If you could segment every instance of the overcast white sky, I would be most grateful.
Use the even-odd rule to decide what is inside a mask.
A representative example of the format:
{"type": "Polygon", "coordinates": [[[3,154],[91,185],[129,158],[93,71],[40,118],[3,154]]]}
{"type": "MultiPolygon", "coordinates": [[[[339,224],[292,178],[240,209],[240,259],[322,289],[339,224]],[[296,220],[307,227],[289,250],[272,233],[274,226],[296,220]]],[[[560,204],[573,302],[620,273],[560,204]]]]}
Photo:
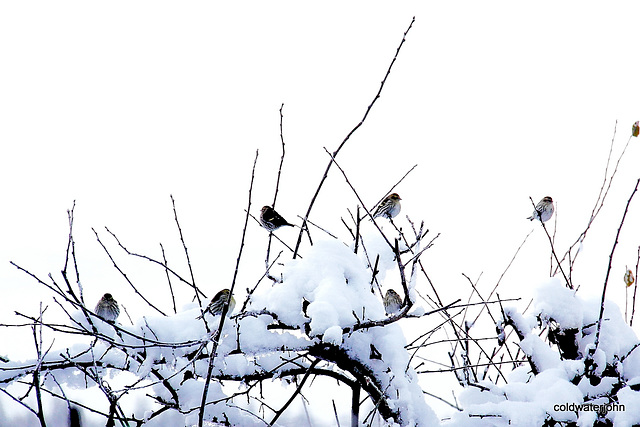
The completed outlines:
{"type": "MultiPolygon", "coordinates": [[[[466,298],[470,290],[461,272],[480,279],[481,289],[488,293],[533,225],[524,219],[532,212],[529,197],[553,196],[559,212],[557,242],[562,253],[586,224],[602,182],[608,150],[617,124],[614,160],[628,140],[632,123],[640,119],[640,3],[518,2],[326,2],[313,4],[296,2],[91,2],[3,3],[0,8],[0,122],[2,199],[0,259],[1,321],[14,322],[13,309],[35,314],[39,301],[51,304],[50,293],[8,264],[12,260],[44,278],[50,271],[58,281],[68,234],[66,210],[76,201],[75,237],[80,271],[88,302],[110,290],[137,317],[147,310],[112,266],[90,230],[95,227],[132,280],[169,311],[170,306],[163,271],[124,258],[103,230],[106,225],[133,250],[161,258],[158,243],[164,243],[170,263],[187,276],[168,195],[175,197],[197,282],[209,296],[230,284],[239,247],[254,150],[259,149],[252,212],[272,201],[280,150],[278,109],[284,103],[284,133],[287,149],[277,208],[292,223],[304,214],[329,158],[321,147],[333,150],[364,114],[413,15],[417,18],[384,90],[364,126],[350,140],[337,158],[370,208],[414,163],[419,165],[398,188],[405,213],[441,236],[423,259],[437,286],[450,290],[449,299],[466,298]]],[[[599,295],[616,229],[639,173],[640,140],[633,139],[621,164],[608,202],[586,242],[574,277],[582,292],[599,295]]],[[[547,238],[537,226],[499,290],[502,297],[524,296],[549,274],[549,254],[547,238]]],[[[310,218],[348,241],[341,219],[357,201],[334,168],[310,218]]],[[[624,304],[623,267],[635,265],[640,237],[640,200],[634,200],[616,253],[609,296],[624,304]]],[[[252,286],[262,273],[267,233],[251,222],[239,287],[252,286]]],[[[278,232],[289,244],[295,244],[296,230],[278,232]]],[[[192,294],[180,287],[179,303],[190,302],[192,294]]]]}

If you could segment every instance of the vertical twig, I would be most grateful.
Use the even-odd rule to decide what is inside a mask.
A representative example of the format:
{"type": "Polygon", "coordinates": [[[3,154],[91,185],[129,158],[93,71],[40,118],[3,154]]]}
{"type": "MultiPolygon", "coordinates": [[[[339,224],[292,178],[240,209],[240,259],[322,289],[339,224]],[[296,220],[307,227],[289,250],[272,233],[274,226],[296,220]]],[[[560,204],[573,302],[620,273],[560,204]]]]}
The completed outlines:
{"type": "Polygon", "coordinates": [[[356,209],[356,230],[354,240],[354,253],[356,254],[358,253],[358,249],[360,236],[360,227],[361,221],[359,213],[360,211],[360,206],[358,205],[356,209]]]}
{"type": "MultiPolygon", "coordinates": [[[[551,237],[543,221],[540,218],[539,220],[547,236],[550,243],[552,253],[564,278],[567,286],[570,289],[574,289],[570,281],[567,277],[560,263],[556,254],[553,242],[551,237]]],[[[536,205],[531,197],[529,197],[531,202],[534,207],[534,212],[536,209],[536,205]]]]}
{"type": "Polygon", "coordinates": [[[359,420],[360,398],[360,387],[356,381],[352,388],[351,412],[351,427],[359,427],[359,420]]]}
{"type": "MultiPolygon", "coordinates": [[[[40,328],[40,335],[38,338],[37,329],[37,325],[35,322],[32,327],[34,342],[36,348],[37,360],[37,365],[34,370],[32,375],[33,379],[33,385],[35,389],[36,398],[38,409],[37,414],[41,427],[46,427],[46,423],[43,409],[40,382],[40,368],[43,361],[43,357],[41,349],[42,347],[42,326],[40,328]]],[[[40,325],[42,325],[42,318],[43,312],[42,307],[42,303],[40,303],[40,314],[38,318],[40,325]]]]}
{"type": "Polygon", "coordinates": [[[282,153],[279,166],[276,184],[273,202],[272,207],[275,209],[276,202],[278,194],[281,174],[284,159],[285,155],[285,144],[283,134],[283,111],[284,103],[282,103],[279,111],[280,117],[280,137],[282,149],[282,153]]]}
{"type": "Polygon", "coordinates": [[[612,265],[613,256],[617,245],[621,230],[625,220],[631,202],[634,196],[637,191],[640,184],[640,177],[636,183],[635,187],[632,193],[627,202],[623,216],[616,234],[616,236],[609,259],[606,276],[603,287],[599,317],[597,327],[596,335],[594,345],[596,350],[598,348],[601,328],[604,310],[605,302],[605,298],[607,286],[612,265]]]}
{"type": "Polygon", "coordinates": [[[337,409],[335,404],[335,400],[333,398],[332,400],[332,404],[335,418],[337,427],[341,427],[340,424],[339,418],[337,413],[337,409]]]}
{"type": "Polygon", "coordinates": [[[635,312],[635,308],[636,296],[638,285],[638,270],[640,262],[640,245],[638,248],[638,253],[635,270],[635,280],[633,296],[632,301],[632,310],[631,317],[629,325],[632,326],[633,321],[635,312]]]}
{"type": "Polygon", "coordinates": [[[373,106],[380,97],[388,77],[402,47],[405,42],[408,33],[412,27],[415,21],[415,17],[413,17],[411,22],[404,34],[402,39],[390,64],[377,92],[372,101],[367,108],[364,115],[360,121],[346,136],[336,150],[332,153],[332,158],[329,162],[314,195],[313,196],[303,220],[294,251],[293,258],[295,259],[297,256],[303,233],[306,226],[306,222],[323,185],[328,176],[329,171],[333,163],[333,159],[337,156],[340,151],[353,134],[362,126],[369,114],[369,113],[373,106]]]}
{"type": "Polygon", "coordinates": [[[250,211],[253,185],[255,173],[255,169],[258,157],[258,151],[257,149],[253,165],[251,178],[248,197],[248,205],[246,210],[245,221],[243,228],[241,242],[231,286],[228,301],[223,307],[218,328],[212,340],[213,346],[209,357],[207,377],[205,383],[198,416],[198,426],[202,427],[203,425],[207,394],[213,371],[213,367],[219,341],[229,307],[229,302],[233,294],[239,269],[239,266],[243,250],[250,211]]]}
{"type": "MultiPolygon", "coordinates": [[[[277,197],[278,196],[281,173],[285,155],[285,145],[283,133],[283,111],[284,103],[282,103],[279,110],[280,118],[280,137],[282,149],[282,153],[279,166],[278,171],[272,206],[275,209],[277,197]]],[[[268,244],[266,257],[265,262],[266,267],[269,268],[269,263],[270,251],[273,234],[272,232],[269,232],[268,244]]]]}
{"type": "MultiPolygon", "coordinates": [[[[172,195],[170,195],[174,215],[174,219],[179,232],[180,239],[183,246],[188,266],[191,277],[191,282],[194,288],[194,289],[198,289],[197,288],[189,256],[188,251],[183,235],[180,224],[178,219],[177,212],[174,199],[172,195]]],[[[195,295],[199,305],[201,308],[202,304],[199,294],[196,290],[195,295]]]]}
{"type": "Polygon", "coordinates": [[[168,263],[162,243],[160,243],[160,246],[163,258],[164,264],[165,273],[167,278],[173,306],[174,314],[178,313],[177,312],[176,304],[171,279],[169,274],[168,263]]]}

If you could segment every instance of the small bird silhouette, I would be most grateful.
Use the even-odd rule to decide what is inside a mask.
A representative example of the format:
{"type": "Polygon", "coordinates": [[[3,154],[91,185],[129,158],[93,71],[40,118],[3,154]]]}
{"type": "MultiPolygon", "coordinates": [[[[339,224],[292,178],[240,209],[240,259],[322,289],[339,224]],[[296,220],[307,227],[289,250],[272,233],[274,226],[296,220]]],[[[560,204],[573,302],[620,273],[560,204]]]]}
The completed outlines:
{"type": "Polygon", "coordinates": [[[381,217],[381,216],[389,219],[393,218],[398,215],[401,209],[400,196],[396,193],[392,193],[386,197],[378,206],[374,212],[372,216],[374,218],[381,217]]]}
{"type": "MultiPolygon", "coordinates": [[[[228,289],[223,289],[216,294],[212,299],[210,303],[207,307],[204,312],[205,313],[209,312],[213,315],[219,315],[222,313],[224,305],[228,300],[229,302],[230,290],[228,289]]],[[[227,312],[227,316],[230,316],[235,306],[235,300],[232,295],[229,303],[229,307],[227,312]]],[[[201,320],[202,316],[201,315],[196,318],[201,320]]]]}
{"type": "Polygon", "coordinates": [[[538,219],[544,222],[548,221],[552,216],[554,212],[554,207],[552,197],[546,196],[536,205],[532,216],[526,218],[530,220],[538,219]]]}
{"type": "Polygon", "coordinates": [[[390,315],[394,314],[399,311],[402,305],[402,299],[399,294],[392,289],[388,289],[383,299],[383,303],[385,308],[386,315],[390,315]]]}
{"type": "Polygon", "coordinates": [[[270,206],[264,206],[261,210],[260,218],[260,222],[262,226],[266,229],[270,231],[274,231],[283,226],[295,226],[289,223],[279,214],[270,206]]]}
{"type": "Polygon", "coordinates": [[[120,313],[120,309],[118,304],[115,300],[110,293],[105,293],[101,299],[100,299],[95,308],[94,313],[106,320],[107,322],[114,323],[120,313]]]}

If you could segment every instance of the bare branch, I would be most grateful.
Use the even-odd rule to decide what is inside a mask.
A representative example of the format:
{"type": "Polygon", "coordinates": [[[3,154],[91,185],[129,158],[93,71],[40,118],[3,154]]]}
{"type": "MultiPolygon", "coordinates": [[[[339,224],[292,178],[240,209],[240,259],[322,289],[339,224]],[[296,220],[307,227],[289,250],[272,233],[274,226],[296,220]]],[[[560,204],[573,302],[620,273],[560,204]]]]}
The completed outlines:
{"type": "Polygon", "coordinates": [[[594,351],[598,348],[601,328],[603,318],[605,302],[605,298],[607,286],[611,269],[613,257],[618,243],[619,236],[627,214],[631,202],[640,184],[640,177],[637,181],[633,191],[627,201],[624,213],[617,231],[614,243],[609,257],[609,261],[603,287],[600,310],[597,327],[596,337],[594,343],[594,351]]]}
{"type": "Polygon", "coordinates": [[[380,97],[388,77],[401,49],[405,42],[408,33],[412,27],[415,20],[414,16],[407,30],[404,33],[403,37],[389,66],[386,73],[374,98],[367,108],[364,115],[360,121],[347,135],[338,147],[332,154],[332,159],[328,164],[314,195],[313,196],[304,218],[302,226],[298,236],[296,245],[294,251],[293,258],[296,259],[302,239],[303,230],[306,226],[306,220],[308,219],[312,209],[323,185],[328,176],[329,171],[333,163],[333,159],[337,156],[340,151],[353,134],[363,125],[368,116],[370,111],[376,102],[380,97]]]}
{"type": "Polygon", "coordinates": [[[255,172],[258,156],[258,151],[256,149],[248,195],[248,201],[240,246],[233,278],[231,283],[229,297],[226,304],[224,304],[220,319],[219,325],[217,330],[212,338],[213,346],[209,358],[209,362],[207,376],[204,387],[198,418],[198,426],[202,427],[205,407],[208,390],[212,375],[213,369],[213,363],[216,356],[218,344],[221,336],[227,313],[229,309],[229,301],[231,300],[235,286],[244,245],[249,216],[255,172]]]}

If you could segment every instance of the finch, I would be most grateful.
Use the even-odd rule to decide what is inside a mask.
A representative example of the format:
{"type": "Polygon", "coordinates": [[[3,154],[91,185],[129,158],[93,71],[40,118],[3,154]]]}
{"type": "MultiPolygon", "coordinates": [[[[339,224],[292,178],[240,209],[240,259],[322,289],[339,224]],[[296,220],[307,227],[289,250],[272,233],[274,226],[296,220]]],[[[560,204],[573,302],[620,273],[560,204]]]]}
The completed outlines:
{"type": "Polygon", "coordinates": [[[392,193],[385,198],[377,207],[373,214],[373,218],[381,217],[381,216],[389,219],[393,218],[398,215],[401,209],[400,197],[397,193],[392,193]]]}
{"type": "MultiPolygon", "coordinates": [[[[222,313],[224,305],[229,301],[230,291],[229,289],[223,289],[216,294],[212,299],[210,303],[203,313],[209,312],[213,315],[219,315],[222,313]]],[[[229,307],[227,312],[227,316],[230,316],[235,306],[235,300],[232,295],[229,303],[229,307]]],[[[201,315],[196,318],[201,320],[202,316],[201,315]]]]}
{"type": "Polygon", "coordinates": [[[269,231],[273,231],[283,226],[295,226],[289,223],[279,214],[270,206],[264,206],[261,210],[260,218],[260,222],[263,227],[269,231]]]}
{"type": "Polygon", "coordinates": [[[402,305],[402,299],[399,294],[392,289],[388,289],[383,299],[384,308],[387,315],[391,315],[399,311],[402,305]]]}
{"type": "Polygon", "coordinates": [[[533,213],[531,217],[526,218],[530,220],[538,219],[544,222],[548,221],[552,216],[554,212],[554,207],[552,197],[546,196],[537,204],[533,213]]]}
{"type": "Polygon", "coordinates": [[[96,306],[94,312],[99,316],[106,320],[107,322],[114,323],[120,313],[120,309],[118,304],[115,300],[110,293],[105,293],[99,301],[96,306]]]}

